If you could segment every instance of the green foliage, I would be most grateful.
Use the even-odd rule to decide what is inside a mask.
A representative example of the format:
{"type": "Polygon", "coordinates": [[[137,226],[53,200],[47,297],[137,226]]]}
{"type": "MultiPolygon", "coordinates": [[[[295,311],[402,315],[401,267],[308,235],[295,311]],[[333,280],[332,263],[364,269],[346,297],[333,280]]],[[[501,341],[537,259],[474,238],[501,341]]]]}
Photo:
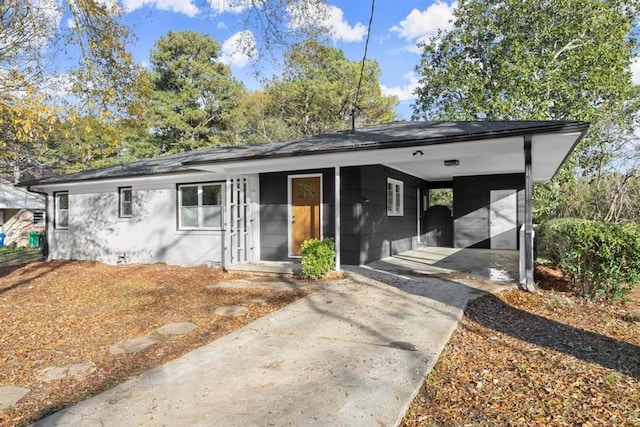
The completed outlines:
{"type": "Polygon", "coordinates": [[[631,90],[630,63],[634,56],[634,39],[629,37],[638,13],[636,1],[571,0],[535,2],[528,0],[518,0],[505,3],[494,0],[462,1],[456,9],[453,29],[421,44],[422,60],[418,70],[422,76],[417,92],[418,98],[414,111],[415,117],[467,120],[481,118],[492,120],[518,119],[525,120],[573,119],[592,120],[597,118],[599,109],[610,102],[621,102],[629,97],[631,90]]]}
{"type": "Polygon", "coordinates": [[[335,264],[335,258],[336,254],[335,247],[335,242],[330,238],[325,238],[321,240],[317,239],[310,239],[303,242],[301,246],[302,260],[301,258],[302,270],[302,277],[306,279],[315,279],[323,277],[331,271],[335,264]]]}
{"type": "Polygon", "coordinates": [[[448,207],[451,210],[453,210],[453,190],[449,188],[445,188],[441,189],[429,189],[429,200],[428,207],[439,205],[448,207]]]}
{"type": "Polygon", "coordinates": [[[567,218],[544,222],[538,231],[537,237],[539,254],[557,265],[570,277],[571,283],[577,293],[586,297],[607,300],[622,298],[640,283],[640,226],[636,224],[617,224],[567,218]]]}
{"type": "Polygon", "coordinates": [[[361,70],[361,62],[348,60],[342,50],[312,41],[307,41],[294,46],[286,53],[283,76],[265,82],[265,92],[269,98],[267,111],[270,116],[279,118],[298,135],[311,135],[348,128],[352,125],[349,116],[354,101],[359,110],[356,115],[358,124],[373,124],[391,121],[395,118],[394,108],[398,101],[396,97],[382,95],[379,84],[380,68],[377,62],[372,60],[366,61],[360,94],[356,102],[355,97],[361,70]]]}
{"type": "Polygon", "coordinates": [[[225,144],[232,140],[226,133],[230,125],[230,112],[233,112],[245,90],[243,85],[233,77],[230,68],[220,61],[220,44],[209,36],[191,31],[171,32],[158,40],[151,54],[153,93],[150,105],[152,120],[150,128],[154,129],[160,153],[173,153],[225,144]]]}

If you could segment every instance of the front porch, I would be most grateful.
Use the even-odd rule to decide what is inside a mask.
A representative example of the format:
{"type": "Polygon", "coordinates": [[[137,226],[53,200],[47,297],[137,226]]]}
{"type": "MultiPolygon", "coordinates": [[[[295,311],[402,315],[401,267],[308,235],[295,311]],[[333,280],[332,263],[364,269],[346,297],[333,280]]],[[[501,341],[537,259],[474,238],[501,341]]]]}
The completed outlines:
{"type": "MultiPolygon", "coordinates": [[[[495,281],[517,283],[519,275],[518,250],[501,250],[458,248],[426,247],[420,247],[367,264],[364,268],[398,273],[421,274],[463,274],[472,277],[495,281]]],[[[226,266],[228,271],[244,272],[253,274],[283,276],[288,277],[301,274],[301,266],[299,262],[293,261],[259,261],[226,266]]]]}

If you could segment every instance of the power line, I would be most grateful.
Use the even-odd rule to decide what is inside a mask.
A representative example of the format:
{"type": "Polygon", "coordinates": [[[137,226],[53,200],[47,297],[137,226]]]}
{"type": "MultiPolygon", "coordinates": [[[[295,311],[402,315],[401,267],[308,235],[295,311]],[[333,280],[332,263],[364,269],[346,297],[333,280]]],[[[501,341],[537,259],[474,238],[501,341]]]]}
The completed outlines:
{"type": "Polygon", "coordinates": [[[375,8],[375,0],[372,0],[371,5],[371,10],[369,22],[368,24],[367,35],[365,43],[364,53],[362,61],[359,79],[354,99],[351,110],[352,128],[352,132],[355,132],[355,114],[357,107],[364,73],[366,58],[367,58],[368,46],[371,32],[372,24],[375,8]]]}

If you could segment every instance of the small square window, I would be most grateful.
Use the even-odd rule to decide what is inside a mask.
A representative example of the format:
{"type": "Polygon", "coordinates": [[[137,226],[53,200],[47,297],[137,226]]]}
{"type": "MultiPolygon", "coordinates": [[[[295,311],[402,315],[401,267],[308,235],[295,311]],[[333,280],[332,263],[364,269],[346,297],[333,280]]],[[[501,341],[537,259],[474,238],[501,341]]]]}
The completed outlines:
{"type": "Polygon", "coordinates": [[[403,216],[403,201],[404,197],[403,190],[403,182],[392,178],[387,178],[387,216],[403,216]]]}
{"type": "Polygon", "coordinates": [[[132,205],[132,187],[119,187],[119,217],[124,218],[128,218],[132,217],[133,210],[132,205]]]}

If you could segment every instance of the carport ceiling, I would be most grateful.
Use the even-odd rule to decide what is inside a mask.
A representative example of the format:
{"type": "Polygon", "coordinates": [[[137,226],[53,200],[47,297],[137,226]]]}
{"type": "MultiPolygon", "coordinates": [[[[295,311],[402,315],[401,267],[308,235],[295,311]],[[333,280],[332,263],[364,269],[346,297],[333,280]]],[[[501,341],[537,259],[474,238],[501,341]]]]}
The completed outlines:
{"type": "MultiPolygon", "coordinates": [[[[381,164],[388,166],[429,181],[447,181],[456,176],[465,176],[516,173],[524,173],[524,136],[506,137],[434,144],[429,141],[414,141],[410,146],[385,148],[384,145],[373,149],[365,149],[355,148],[339,152],[299,154],[291,157],[267,157],[220,163],[198,164],[197,169],[221,173],[248,173],[297,170],[381,164]],[[445,166],[445,160],[457,160],[459,164],[455,166],[445,166]]],[[[532,165],[534,181],[539,182],[551,179],[583,133],[577,132],[532,135],[532,165]]]]}

